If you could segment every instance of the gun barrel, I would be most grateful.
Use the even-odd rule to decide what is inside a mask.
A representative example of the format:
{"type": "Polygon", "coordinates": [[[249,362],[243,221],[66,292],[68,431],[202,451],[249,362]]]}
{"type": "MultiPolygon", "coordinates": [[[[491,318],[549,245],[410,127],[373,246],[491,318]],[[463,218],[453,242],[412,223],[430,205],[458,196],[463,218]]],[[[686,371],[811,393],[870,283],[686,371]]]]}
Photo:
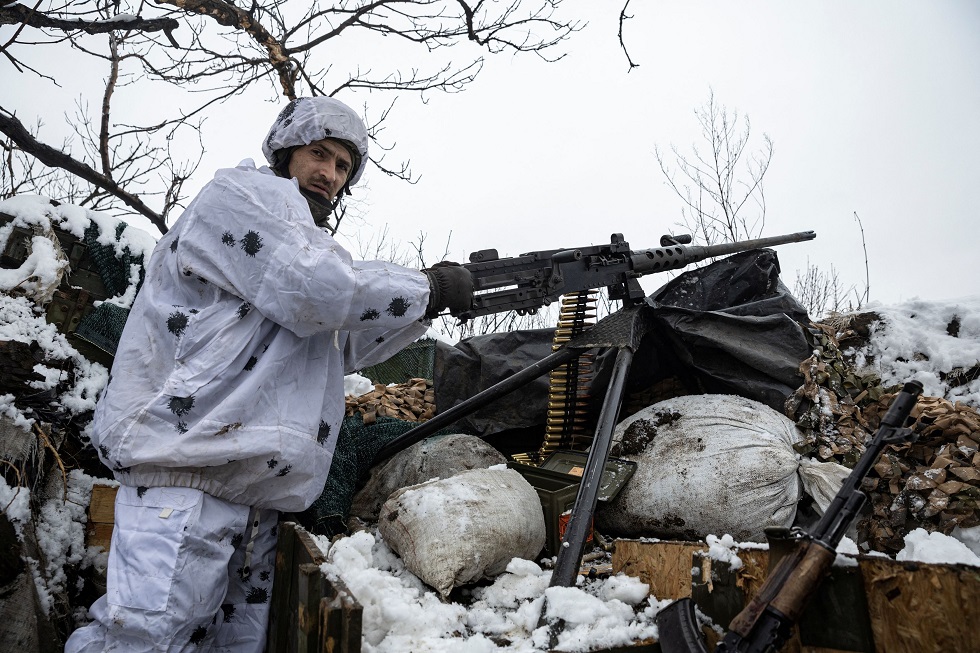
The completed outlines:
{"type": "Polygon", "coordinates": [[[723,256],[748,250],[764,248],[785,244],[806,241],[815,239],[816,235],[815,231],[807,231],[783,235],[722,244],[702,246],[706,254],[705,258],[710,257],[723,256]]]}
{"type": "Polygon", "coordinates": [[[813,230],[785,235],[712,245],[697,246],[672,245],[664,247],[636,251],[631,254],[632,271],[640,275],[685,267],[686,265],[709,258],[728,255],[741,252],[784,244],[812,240],[817,236],[813,230]]]}

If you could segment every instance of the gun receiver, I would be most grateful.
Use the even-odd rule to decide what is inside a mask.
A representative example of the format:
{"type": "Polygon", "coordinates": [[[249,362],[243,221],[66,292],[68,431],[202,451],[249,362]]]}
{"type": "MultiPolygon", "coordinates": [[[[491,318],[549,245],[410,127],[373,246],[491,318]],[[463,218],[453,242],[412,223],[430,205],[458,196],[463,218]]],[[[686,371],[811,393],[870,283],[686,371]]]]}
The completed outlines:
{"type": "Polygon", "coordinates": [[[474,284],[474,297],[470,309],[454,315],[463,321],[483,315],[512,310],[522,314],[532,313],[568,293],[605,287],[611,299],[622,300],[628,305],[641,301],[646,296],[637,279],[647,274],[682,268],[698,261],[745,251],[814,239],[816,235],[812,230],[786,235],[705,246],[688,246],[691,236],[663,236],[659,248],[632,251],[621,233],[612,234],[609,244],[566,249],[544,250],[501,259],[494,248],[471,253],[469,263],[463,265],[471,272],[474,284]]]}
{"type": "MultiPolygon", "coordinates": [[[[794,529],[793,534],[798,541],[795,551],[781,559],[768,576],[757,594],[731,622],[728,632],[715,649],[715,653],[777,653],[789,638],[792,626],[797,623],[806,605],[830,570],[836,557],[836,549],[849,525],[857,515],[867,498],[860,488],[862,482],[886,446],[915,439],[915,434],[904,426],[924,387],[917,381],[910,381],[894,398],[875,435],[821,519],[810,532],[794,529]]],[[[708,653],[699,634],[692,601],[687,598],[676,601],[665,608],[657,616],[661,649],[665,653],[708,653]]]]}

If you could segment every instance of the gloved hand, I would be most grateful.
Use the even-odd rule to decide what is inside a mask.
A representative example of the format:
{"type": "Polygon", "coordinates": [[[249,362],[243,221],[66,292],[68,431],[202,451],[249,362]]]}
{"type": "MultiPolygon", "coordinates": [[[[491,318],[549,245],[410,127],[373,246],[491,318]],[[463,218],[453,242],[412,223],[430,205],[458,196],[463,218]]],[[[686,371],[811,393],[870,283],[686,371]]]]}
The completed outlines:
{"type": "Polygon", "coordinates": [[[473,293],[473,284],[471,272],[457,263],[444,261],[422,271],[427,275],[430,285],[430,295],[425,317],[431,319],[435,317],[443,310],[448,308],[451,314],[455,316],[471,308],[473,293]]]}

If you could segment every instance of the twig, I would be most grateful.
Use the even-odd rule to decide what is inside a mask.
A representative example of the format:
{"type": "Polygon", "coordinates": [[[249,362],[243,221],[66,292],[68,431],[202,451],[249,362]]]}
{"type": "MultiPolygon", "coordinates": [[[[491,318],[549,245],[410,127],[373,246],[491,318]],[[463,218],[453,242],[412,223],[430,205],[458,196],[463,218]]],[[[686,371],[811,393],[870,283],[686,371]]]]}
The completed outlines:
{"type": "Polygon", "coordinates": [[[14,464],[9,461],[0,459],[1,462],[11,468],[17,476],[17,488],[13,497],[3,509],[5,514],[9,508],[17,497],[22,486],[21,481],[22,479],[20,471],[14,464]]]}
{"type": "Polygon", "coordinates": [[[65,468],[58,452],[51,443],[48,434],[44,432],[44,431],[36,421],[33,426],[35,431],[40,437],[45,448],[49,449],[52,453],[60,469],[63,480],[63,501],[67,503],[67,476],[65,468]]]}
{"type": "MultiPolygon", "coordinates": [[[[862,223],[858,215],[855,210],[854,216],[858,223],[861,233],[862,241],[862,245],[864,253],[864,259],[866,275],[866,282],[865,286],[864,299],[863,303],[867,303],[869,298],[870,288],[869,265],[865,234],[862,223]]],[[[859,297],[857,309],[861,307],[862,303],[861,299],[859,297]]]]}

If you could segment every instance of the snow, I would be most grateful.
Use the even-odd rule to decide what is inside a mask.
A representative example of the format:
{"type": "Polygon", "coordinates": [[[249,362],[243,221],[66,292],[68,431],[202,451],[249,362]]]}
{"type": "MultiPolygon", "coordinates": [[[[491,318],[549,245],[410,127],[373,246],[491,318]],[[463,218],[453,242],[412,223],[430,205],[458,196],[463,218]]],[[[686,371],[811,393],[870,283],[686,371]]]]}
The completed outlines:
{"type": "Polygon", "coordinates": [[[962,564],[980,567],[980,557],[963,543],[952,537],[946,536],[941,533],[930,533],[919,527],[905,536],[905,548],[896,555],[896,560],[903,561],[915,561],[928,563],[955,564],[962,564]]]}
{"type": "MultiPolygon", "coordinates": [[[[577,588],[548,587],[552,572],[531,561],[515,558],[489,586],[472,588],[463,592],[465,602],[442,602],[436,593],[405,569],[400,560],[373,530],[364,530],[331,543],[326,537],[313,536],[328,558],[321,568],[330,581],[340,580],[363,608],[363,641],[365,653],[453,652],[457,651],[530,653],[549,650],[548,625],[538,626],[543,604],[549,625],[559,618],[565,621],[555,651],[582,651],[623,645],[658,636],[654,620],[657,613],[671,601],[648,596],[648,586],[633,577],[620,574],[603,579],[580,580],[577,588]]],[[[957,538],[919,529],[906,536],[906,546],[896,559],[980,566],[980,558],[957,538]]],[[[739,543],[727,535],[706,537],[711,559],[725,562],[735,570],[743,565],[737,554],[738,549],[767,549],[767,544],[739,543]]],[[[837,566],[856,566],[857,544],[845,537],[838,548],[837,566]]],[[[965,530],[974,545],[980,542],[980,527],[965,530]]]]}
{"type": "MultiPolygon", "coordinates": [[[[94,408],[97,397],[108,381],[108,370],[103,366],[87,359],[74,349],[54,325],[47,322],[44,316],[31,301],[24,297],[12,297],[6,294],[0,294],[0,341],[36,342],[45,352],[44,362],[34,368],[45,380],[46,385],[61,379],[63,361],[71,360],[75,367],[75,382],[55,400],[54,404],[76,415],[94,408]]],[[[14,404],[14,395],[2,394],[0,398],[0,411],[28,430],[34,421],[24,415],[14,404]]]]}
{"type": "Polygon", "coordinates": [[[108,554],[99,547],[85,547],[85,530],[87,522],[87,511],[94,483],[112,484],[116,482],[91,477],[76,469],[68,473],[66,486],[57,486],[65,491],[43,501],[36,520],[32,515],[29,503],[30,492],[24,487],[12,488],[0,477],[0,505],[21,540],[25,538],[25,530],[32,522],[43,562],[26,555],[23,556],[32,572],[41,607],[46,613],[50,613],[56,595],[66,592],[66,569],[70,565],[83,569],[93,566],[104,575],[108,554]]]}
{"type": "Polygon", "coordinates": [[[383,540],[370,531],[361,531],[331,544],[326,538],[314,536],[328,558],[321,568],[330,580],[340,580],[363,607],[363,643],[365,653],[489,651],[528,652],[549,650],[549,623],[559,618],[565,620],[555,651],[580,651],[621,645],[657,636],[653,618],[665,602],[647,601],[648,587],[635,578],[622,575],[582,582],[577,588],[548,587],[551,572],[530,561],[515,558],[489,586],[473,588],[465,592],[468,604],[445,602],[408,571],[383,540]],[[544,604],[548,623],[537,626],[544,604]]]}
{"type": "Polygon", "coordinates": [[[344,390],[345,396],[352,396],[357,397],[367,393],[374,389],[374,384],[370,379],[358,374],[352,374],[344,377],[344,390]]]}
{"type": "Polygon", "coordinates": [[[858,367],[869,366],[879,374],[886,385],[897,384],[912,380],[919,380],[924,386],[924,395],[943,397],[953,402],[960,401],[975,408],[980,408],[980,377],[958,387],[951,387],[949,380],[942,378],[956,367],[967,370],[980,363],[980,296],[972,296],[954,300],[930,301],[918,299],[891,306],[872,305],[867,308],[876,312],[884,319],[873,327],[869,346],[855,352],[858,367]]]}
{"type": "MultiPolygon", "coordinates": [[[[156,239],[146,231],[130,227],[122,220],[97,211],[92,211],[75,205],[58,203],[39,195],[17,195],[0,202],[0,213],[5,213],[14,217],[13,221],[0,230],[0,242],[6,242],[14,227],[35,227],[46,233],[55,227],[62,229],[79,239],[84,238],[86,229],[93,223],[99,227],[100,233],[96,243],[113,247],[120,256],[127,250],[135,257],[143,256],[143,260],[149,261],[151,252],[156,245],[156,239]],[[121,226],[125,226],[117,242],[115,233],[121,226]]],[[[32,239],[33,250],[30,256],[18,270],[3,270],[0,274],[0,290],[9,291],[19,286],[25,290],[30,290],[42,281],[57,286],[61,271],[68,265],[62,254],[59,260],[54,250],[55,240],[35,235],[32,239]],[[28,282],[31,288],[24,288],[23,280],[38,275],[38,280],[28,282]]],[[[110,303],[129,308],[136,297],[136,282],[140,266],[134,263],[130,267],[130,283],[122,295],[105,299],[110,303]]]]}

